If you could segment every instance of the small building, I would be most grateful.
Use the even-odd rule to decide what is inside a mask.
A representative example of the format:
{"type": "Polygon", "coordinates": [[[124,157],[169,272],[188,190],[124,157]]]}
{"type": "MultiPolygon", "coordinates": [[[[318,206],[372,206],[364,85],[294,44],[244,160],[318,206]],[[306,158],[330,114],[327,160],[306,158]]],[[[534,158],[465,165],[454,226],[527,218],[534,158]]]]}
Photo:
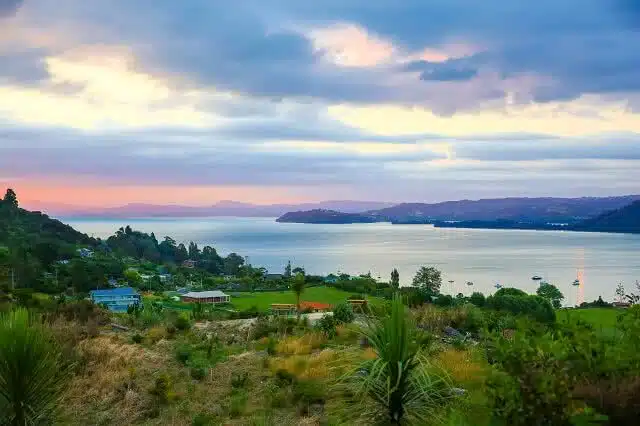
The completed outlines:
{"type": "Polygon", "coordinates": [[[295,304],[272,304],[271,307],[271,313],[274,315],[285,315],[283,316],[293,315],[296,313],[297,309],[295,304]]]}
{"type": "Polygon", "coordinates": [[[180,297],[183,302],[204,303],[214,304],[225,303],[230,303],[230,296],[218,290],[213,290],[211,291],[193,292],[189,292],[182,295],[180,297]]]}
{"type": "Polygon", "coordinates": [[[631,305],[632,304],[628,302],[616,301],[612,303],[614,307],[619,308],[629,308],[631,305]]]}
{"type": "Polygon", "coordinates": [[[364,299],[347,299],[347,304],[348,302],[351,306],[354,312],[364,312],[368,305],[368,301],[364,299]]]}
{"type": "Polygon", "coordinates": [[[92,290],[90,293],[90,298],[94,304],[105,305],[110,311],[117,312],[126,312],[129,306],[139,306],[141,303],[141,297],[136,290],[130,287],[123,287],[119,288],[102,290],[92,290]]]}
{"type": "Polygon", "coordinates": [[[77,251],[80,256],[84,258],[88,258],[93,257],[93,251],[87,248],[80,248],[82,249],[78,249],[77,251]]]}
{"type": "Polygon", "coordinates": [[[162,283],[165,283],[171,281],[172,277],[172,275],[167,273],[163,273],[163,274],[158,275],[159,278],[162,283]]]}
{"type": "Polygon", "coordinates": [[[331,274],[323,278],[324,283],[333,284],[337,283],[338,279],[337,275],[331,274]]]}
{"type": "Polygon", "coordinates": [[[324,303],[318,302],[311,302],[305,301],[300,303],[300,310],[302,311],[321,312],[326,312],[331,311],[332,307],[332,305],[324,303]]]}
{"type": "Polygon", "coordinates": [[[182,261],[182,266],[188,268],[192,269],[196,267],[196,263],[198,263],[194,260],[189,259],[182,261]]]}

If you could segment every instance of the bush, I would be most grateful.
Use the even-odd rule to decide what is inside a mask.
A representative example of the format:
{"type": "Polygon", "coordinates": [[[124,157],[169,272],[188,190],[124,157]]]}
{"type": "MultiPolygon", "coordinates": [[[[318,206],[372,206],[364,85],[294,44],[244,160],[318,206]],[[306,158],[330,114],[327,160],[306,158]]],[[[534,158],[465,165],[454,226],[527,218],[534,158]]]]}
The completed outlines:
{"type": "Polygon", "coordinates": [[[344,303],[340,303],[335,306],[333,310],[333,316],[336,324],[346,324],[351,323],[355,319],[355,315],[352,308],[350,304],[344,303]]]}
{"type": "Polygon", "coordinates": [[[190,374],[192,378],[197,380],[201,380],[205,378],[208,372],[208,368],[206,367],[204,363],[197,362],[199,363],[193,363],[190,368],[190,374]]]}
{"type": "Polygon", "coordinates": [[[317,324],[317,328],[325,335],[329,338],[335,337],[337,333],[336,326],[336,322],[333,316],[327,314],[320,319],[317,324]]]}
{"type": "Polygon", "coordinates": [[[248,373],[247,372],[243,372],[241,373],[234,373],[231,378],[231,387],[234,389],[241,389],[246,387],[248,383],[249,379],[248,373]]]}
{"type": "Polygon", "coordinates": [[[139,344],[143,342],[144,339],[143,336],[138,333],[137,333],[133,335],[132,338],[133,343],[139,344]]]}
{"type": "Polygon", "coordinates": [[[195,416],[192,421],[192,426],[208,426],[216,424],[215,420],[216,420],[215,416],[208,414],[200,413],[195,416]]]}
{"type": "Polygon", "coordinates": [[[495,295],[487,298],[486,303],[487,308],[499,311],[505,311],[510,312],[516,315],[526,315],[539,322],[550,324],[555,322],[555,312],[549,301],[539,296],[529,295],[520,296],[504,295],[495,295]]]}
{"type": "Polygon", "coordinates": [[[176,349],[176,356],[177,360],[184,364],[188,362],[192,355],[192,348],[188,345],[182,345],[176,349]]]}
{"type": "Polygon", "coordinates": [[[469,301],[470,303],[477,307],[482,307],[485,305],[486,299],[484,295],[479,292],[475,292],[470,296],[469,301]]]}
{"type": "Polygon", "coordinates": [[[155,399],[158,404],[167,404],[170,398],[171,384],[170,378],[166,374],[162,374],[156,378],[154,385],[149,391],[149,392],[155,399]]]}
{"type": "Polygon", "coordinates": [[[177,317],[176,317],[173,324],[176,329],[182,331],[183,331],[187,330],[191,328],[191,323],[188,318],[182,315],[181,315],[177,317]]]}
{"type": "Polygon", "coordinates": [[[538,425],[568,425],[573,412],[572,403],[572,393],[573,381],[569,374],[567,358],[569,352],[565,342],[549,333],[539,336],[528,336],[519,331],[509,342],[501,337],[495,338],[490,357],[494,362],[494,369],[487,382],[487,391],[494,417],[507,425],[521,426],[538,425]]]}

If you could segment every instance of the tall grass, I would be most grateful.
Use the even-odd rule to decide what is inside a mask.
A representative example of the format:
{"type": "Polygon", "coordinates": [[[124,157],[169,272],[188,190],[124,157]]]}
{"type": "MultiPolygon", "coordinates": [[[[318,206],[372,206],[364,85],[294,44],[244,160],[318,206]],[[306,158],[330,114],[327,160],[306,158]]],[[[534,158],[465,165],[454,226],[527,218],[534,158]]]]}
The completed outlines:
{"type": "Polygon", "coordinates": [[[395,295],[387,313],[369,318],[362,332],[377,357],[363,362],[353,378],[357,384],[357,394],[374,403],[366,405],[371,409],[364,414],[384,424],[429,424],[439,417],[451,396],[451,387],[446,375],[434,373],[432,368],[428,368],[426,360],[416,342],[416,325],[406,311],[401,296],[395,295]]]}
{"type": "Polygon", "coordinates": [[[0,316],[0,424],[19,425],[32,425],[52,422],[62,389],[67,377],[68,368],[63,361],[60,349],[54,342],[50,333],[31,316],[27,310],[19,309],[0,316]]]}

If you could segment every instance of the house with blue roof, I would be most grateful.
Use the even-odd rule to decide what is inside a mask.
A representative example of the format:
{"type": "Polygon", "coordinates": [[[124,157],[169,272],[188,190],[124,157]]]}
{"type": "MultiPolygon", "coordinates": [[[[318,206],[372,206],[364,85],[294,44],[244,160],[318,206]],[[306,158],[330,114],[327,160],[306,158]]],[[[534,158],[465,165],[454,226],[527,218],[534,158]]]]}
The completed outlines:
{"type": "Polygon", "coordinates": [[[101,304],[106,306],[111,312],[126,312],[129,306],[137,306],[141,305],[141,296],[136,290],[130,287],[122,287],[120,288],[101,290],[94,290],[90,291],[90,298],[92,302],[99,305],[101,304]]]}

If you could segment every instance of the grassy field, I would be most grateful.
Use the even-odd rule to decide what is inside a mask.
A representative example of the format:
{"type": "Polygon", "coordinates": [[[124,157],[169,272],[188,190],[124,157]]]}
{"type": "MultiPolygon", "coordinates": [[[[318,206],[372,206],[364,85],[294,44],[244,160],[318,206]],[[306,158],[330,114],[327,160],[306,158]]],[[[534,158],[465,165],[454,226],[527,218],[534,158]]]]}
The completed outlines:
{"type": "MultiPolygon", "coordinates": [[[[295,294],[291,291],[275,291],[271,292],[235,292],[231,293],[231,300],[233,308],[240,311],[249,309],[255,306],[260,311],[268,311],[273,303],[290,303],[292,304],[296,302],[295,294]]],[[[301,301],[318,302],[334,305],[345,301],[352,293],[329,287],[312,287],[306,288],[301,297],[301,301]]],[[[176,302],[163,302],[165,308],[177,310],[191,310],[191,303],[176,302]]],[[[162,301],[162,298],[152,295],[145,295],[143,299],[145,303],[150,303],[156,301],[162,301]]],[[[369,297],[370,303],[377,305],[383,300],[379,298],[369,297]]]]}
{"type": "MultiPolygon", "coordinates": [[[[296,299],[295,294],[291,291],[282,291],[280,292],[233,293],[231,300],[234,307],[239,310],[245,310],[255,306],[261,311],[268,311],[273,303],[295,303],[296,299]]],[[[329,287],[308,287],[302,295],[301,301],[305,301],[327,303],[333,305],[345,301],[352,293],[329,287]]],[[[376,303],[382,299],[370,298],[371,303],[376,303]]]]}
{"type": "Polygon", "coordinates": [[[565,322],[569,320],[575,320],[579,319],[591,323],[597,328],[601,328],[604,330],[614,328],[616,324],[618,315],[622,312],[620,309],[610,308],[589,308],[585,309],[568,309],[557,311],[557,320],[565,322]]]}

